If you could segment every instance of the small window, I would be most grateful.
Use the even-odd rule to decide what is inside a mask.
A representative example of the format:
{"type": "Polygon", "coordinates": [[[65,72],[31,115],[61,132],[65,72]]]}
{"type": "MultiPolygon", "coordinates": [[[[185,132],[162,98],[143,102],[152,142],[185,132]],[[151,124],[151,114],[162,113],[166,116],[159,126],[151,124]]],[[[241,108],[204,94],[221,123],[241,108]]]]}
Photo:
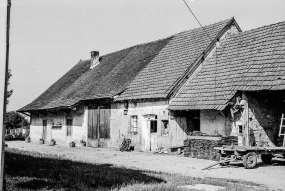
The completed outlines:
{"type": "Polygon", "coordinates": [[[242,125],[238,125],[238,129],[240,134],[243,133],[243,126],[242,125]]]}
{"type": "Polygon", "coordinates": [[[168,125],[168,120],[162,120],[161,127],[161,132],[162,136],[168,136],[169,132],[168,125]]]}
{"type": "Polygon", "coordinates": [[[136,116],[131,116],[131,132],[136,134],[138,130],[138,117],[136,116]]]}
{"type": "Polygon", "coordinates": [[[67,132],[67,136],[71,136],[72,134],[72,130],[73,120],[72,119],[68,119],[66,120],[67,132]]]}
{"type": "Polygon", "coordinates": [[[156,133],[157,131],[157,121],[155,120],[151,120],[150,123],[150,133],[156,133]]]}

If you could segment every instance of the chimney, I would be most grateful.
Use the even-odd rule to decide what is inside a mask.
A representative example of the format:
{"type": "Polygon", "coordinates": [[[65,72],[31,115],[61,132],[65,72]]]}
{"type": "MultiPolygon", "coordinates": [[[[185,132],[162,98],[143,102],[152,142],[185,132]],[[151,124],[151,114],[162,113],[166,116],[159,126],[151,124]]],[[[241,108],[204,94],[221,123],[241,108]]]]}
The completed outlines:
{"type": "Polygon", "coordinates": [[[99,60],[99,51],[91,51],[91,56],[90,69],[94,68],[94,67],[100,63],[99,60]]]}

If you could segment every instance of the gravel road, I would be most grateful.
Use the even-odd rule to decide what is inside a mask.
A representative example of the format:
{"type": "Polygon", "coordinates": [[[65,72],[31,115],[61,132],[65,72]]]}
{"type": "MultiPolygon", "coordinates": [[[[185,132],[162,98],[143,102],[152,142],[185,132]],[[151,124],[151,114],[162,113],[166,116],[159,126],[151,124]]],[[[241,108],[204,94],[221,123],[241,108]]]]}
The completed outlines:
{"type": "Polygon", "coordinates": [[[201,169],[216,162],[214,161],[191,158],[175,155],[163,155],[146,152],[122,152],[114,150],[97,148],[83,147],[77,147],[73,148],[55,145],[56,146],[48,146],[47,144],[41,145],[33,143],[27,143],[23,141],[7,141],[8,147],[12,148],[16,148],[21,150],[34,151],[47,154],[60,155],[68,159],[84,161],[95,163],[105,163],[132,168],[147,170],[160,171],[170,173],[175,173],[195,177],[209,177],[233,179],[240,180],[251,181],[265,186],[271,189],[280,190],[285,190],[285,159],[274,159],[272,165],[264,165],[259,159],[259,164],[257,168],[253,169],[246,169],[240,165],[236,166],[236,168],[232,167],[222,167],[218,165],[208,170],[201,170],[201,169]]]}

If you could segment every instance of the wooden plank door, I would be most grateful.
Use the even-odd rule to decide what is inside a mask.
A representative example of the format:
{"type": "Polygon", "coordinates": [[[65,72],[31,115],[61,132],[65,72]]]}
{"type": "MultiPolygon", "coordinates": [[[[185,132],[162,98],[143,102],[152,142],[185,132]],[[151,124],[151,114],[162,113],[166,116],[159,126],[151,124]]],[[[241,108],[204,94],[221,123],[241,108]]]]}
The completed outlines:
{"type": "Polygon", "coordinates": [[[96,106],[94,107],[90,107],[88,113],[88,145],[94,147],[98,147],[107,148],[110,137],[110,118],[111,114],[110,107],[108,106],[96,106]]]}
{"type": "Polygon", "coordinates": [[[43,128],[42,139],[46,141],[47,141],[47,120],[43,120],[42,123],[43,121],[43,128]]]}

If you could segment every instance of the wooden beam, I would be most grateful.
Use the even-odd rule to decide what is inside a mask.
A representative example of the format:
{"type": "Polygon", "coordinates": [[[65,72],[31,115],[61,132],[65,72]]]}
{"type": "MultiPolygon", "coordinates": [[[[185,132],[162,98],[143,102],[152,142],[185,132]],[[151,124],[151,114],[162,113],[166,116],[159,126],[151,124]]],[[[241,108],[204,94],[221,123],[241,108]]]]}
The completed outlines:
{"type": "Polygon", "coordinates": [[[39,117],[39,114],[35,112],[31,111],[30,112],[31,114],[39,117]]]}
{"type": "Polygon", "coordinates": [[[57,113],[58,112],[54,112],[50,110],[45,111],[48,113],[50,113],[56,115],[57,113]]]}

